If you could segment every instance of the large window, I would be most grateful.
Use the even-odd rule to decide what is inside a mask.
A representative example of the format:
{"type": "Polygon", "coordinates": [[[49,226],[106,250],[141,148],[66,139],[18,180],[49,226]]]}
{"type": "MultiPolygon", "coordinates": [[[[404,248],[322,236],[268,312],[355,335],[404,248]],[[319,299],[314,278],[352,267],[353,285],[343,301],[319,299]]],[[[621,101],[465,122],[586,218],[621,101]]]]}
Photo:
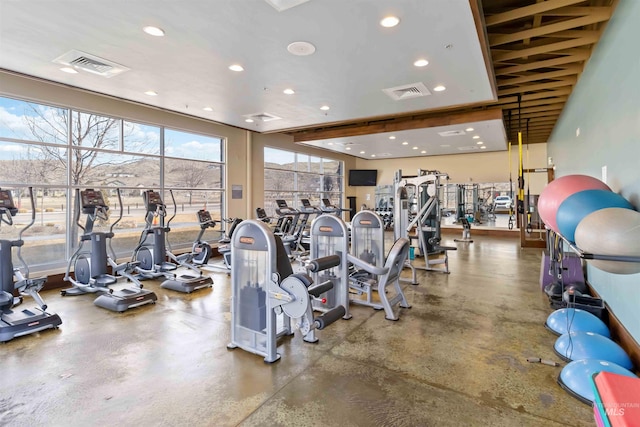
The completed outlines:
{"type": "Polygon", "coordinates": [[[331,159],[323,158],[268,147],[264,148],[264,208],[268,215],[274,215],[276,207],[275,199],[285,199],[290,207],[296,208],[300,207],[300,199],[305,198],[309,199],[312,205],[320,206],[322,198],[328,198],[334,205],[341,206],[343,191],[342,180],[343,162],[331,159]]]}
{"type": "MultiPolygon", "coordinates": [[[[36,221],[26,234],[23,256],[33,271],[63,267],[78,243],[78,229],[74,217],[76,189],[100,188],[110,209],[110,221],[97,224],[96,230],[105,230],[122,214],[122,218],[114,232],[113,246],[120,257],[128,257],[132,252],[145,225],[145,213],[142,192],[148,189],[161,191],[170,217],[174,216],[169,237],[174,249],[189,247],[199,231],[195,211],[206,207],[216,220],[222,217],[224,194],[224,174],[223,139],[215,136],[198,134],[96,114],[0,97],[0,187],[13,189],[13,195],[19,208],[13,226],[3,225],[0,229],[0,239],[16,238],[18,230],[32,219],[26,186],[33,186],[36,206],[36,221]],[[119,189],[122,203],[117,202],[119,189]]],[[[79,222],[84,223],[85,219],[82,215],[79,222]]]]}

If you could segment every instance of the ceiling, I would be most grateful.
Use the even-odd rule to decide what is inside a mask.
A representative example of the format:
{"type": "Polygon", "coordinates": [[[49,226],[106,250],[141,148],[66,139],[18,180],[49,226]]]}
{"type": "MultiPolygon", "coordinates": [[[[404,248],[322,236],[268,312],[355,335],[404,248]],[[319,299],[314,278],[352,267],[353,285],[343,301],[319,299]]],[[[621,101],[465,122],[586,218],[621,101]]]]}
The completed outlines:
{"type": "MultiPolygon", "coordinates": [[[[296,141],[369,159],[373,153],[388,157],[407,157],[480,151],[473,136],[478,135],[488,151],[506,150],[507,132],[529,120],[529,143],[545,142],[611,11],[608,1],[549,0],[545,2],[505,0],[349,0],[215,0],[138,0],[131,2],[59,0],[18,1],[0,0],[0,69],[39,78],[259,132],[286,132],[296,141]],[[107,77],[81,70],[76,74],[63,73],[55,60],[66,54],[106,64],[101,70],[123,68],[123,73],[107,77]],[[295,42],[309,42],[316,48],[313,54],[301,56],[290,53],[287,46],[295,42]],[[379,20],[391,14],[401,19],[397,27],[383,28],[379,20]],[[164,29],[165,37],[154,37],[141,31],[148,24],[164,29]],[[439,132],[463,131],[467,134],[442,137],[439,132]],[[413,66],[417,59],[429,60],[425,67],[413,66]],[[244,71],[230,71],[232,64],[242,65],[244,71]],[[519,110],[517,97],[523,93],[519,110]],[[291,88],[295,94],[282,93],[291,88]]],[[[292,48],[295,53],[307,53],[301,48],[292,48]]]]}

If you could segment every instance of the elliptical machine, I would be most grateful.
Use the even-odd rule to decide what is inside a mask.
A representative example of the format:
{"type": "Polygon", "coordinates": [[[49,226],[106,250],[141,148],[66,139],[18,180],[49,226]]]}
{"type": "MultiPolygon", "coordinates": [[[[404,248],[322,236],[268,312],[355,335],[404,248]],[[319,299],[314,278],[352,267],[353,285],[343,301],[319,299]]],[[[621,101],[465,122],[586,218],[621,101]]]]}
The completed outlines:
{"type": "MultiPolygon", "coordinates": [[[[32,215],[30,223],[20,230],[17,240],[0,240],[0,342],[5,342],[17,337],[26,335],[48,329],[57,329],[62,322],[58,315],[46,312],[47,306],[38,293],[42,288],[47,279],[46,277],[30,279],[28,266],[21,256],[21,249],[24,243],[21,235],[35,223],[35,204],[32,187],[28,187],[32,211],[32,215]],[[20,311],[11,310],[23,302],[22,296],[29,295],[39,306],[33,311],[26,308],[20,311]],[[12,247],[18,247],[17,257],[23,267],[14,267],[12,259],[12,247]],[[14,297],[14,290],[18,291],[20,297],[14,297]]],[[[13,217],[18,213],[18,209],[15,205],[10,190],[0,189],[0,224],[4,223],[10,226],[13,224],[13,217]]]]}
{"type": "Polygon", "coordinates": [[[172,192],[170,192],[174,203],[174,215],[167,221],[166,226],[164,221],[167,214],[165,205],[159,193],[153,190],[147,190],[142,193],[146,210],[145,221],[146,225],[141,234],[139,242],[134,251],[132,259],[137,263],[135,269],[141,279],[153,279],[161,277],[167,278],[160,286],[164,288],[186,293],[190,293],[198,289],[209,287],[214,283],[211,277],[203,275],[197,266],[190,263],[192,253],[176,256],[167,248],[166,233],[170,232],[170,222],[176,216],[177,206],[172,192]],[[178,275],[174,273],[178,265],[189,269],[198,275],[182,274],[178,275]],[[153,225],[154,219],[159,219],[159,224],[153,225]],[[151,234],[153,239],[148,239],[151,234]],[[171,261],[167,261],[167,256],[171,261]]]}
{"type": "Polygon", "coordinates": [[[83,231],[78,248],[69,260],[64,280],[70,282],[74,287],[60,291],[62,296],[72,296],[90,293],[102,293],[94,301],[94,305],[116,312],[123,312],[128,309],[148,304],[154,304],[157,299],[156,294],[151,291],[142,289],[142,285],[132,274],[135,268],[135,263],[128,263],[117,264],[115,251],[110,243],[114,235],[113,230],[116,224],[122,219],[123,211],[119,188],[117,191],[120,209],[120,217],[110,225],[109,233],[93,231],[96,220],[108,220],[108,208],[100,190],[88,189],[82,190],[76,189],[75,217],[76,223],[83,231]],[[115,291],[108,286],[116,283],[121,278],[125,278],[134,283],[135,288],[125,288],[115,291]],[[80,222],[81,212],[87,216],[84,227],[80,222]],[[84,250],[84,244],[88,241],[92,242],[89,250],[84,250]],[[107,266],[111,267],[114,274],[107,274],[107,266]],[[74,268],[74,278],[70,274],[72,264],[74,268]],[[107,253],[107,241],[111,255],[107,253]]]}

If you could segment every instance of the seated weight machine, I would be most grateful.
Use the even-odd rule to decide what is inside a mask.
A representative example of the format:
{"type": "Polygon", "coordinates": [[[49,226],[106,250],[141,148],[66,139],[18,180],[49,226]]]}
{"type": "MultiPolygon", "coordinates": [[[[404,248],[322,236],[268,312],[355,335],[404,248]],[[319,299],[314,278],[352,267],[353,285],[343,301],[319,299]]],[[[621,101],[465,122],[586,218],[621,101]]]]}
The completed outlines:
{"type": "MultiPolygon", "coordinates": [[[[333,283],[329,282],[315,284],[306,273],[293,274],[282,240],[272,232],[266,224],[257,220],[245,220],[237,228],[231,242],[232,259],[231,340],[227,347],[229,349],[241,348],[249,352],[263,356],[265,362],[271,363],[280,359],[277,349],[277,341],[279,337],[294,334],[291,324],[292,319],[296,328],[302,332],[304,341],[314,343],[318,341],[314,330],[320,330],[334,322],[345,314],[345,307],[337,306],[317,318],[313,317],[312,302],[333,287],[333,283]]],[[[316,273],[324,269],[334,267],[342,260],[336,255],[309,262],[307,270],[316,273]]]]}
{"type": "Polygon", "coordinates": [[[405,238],[398,239],[392,247],[385,263],[384,240],[384,221],[379,215],[371,211],[360,211],[353,217],[351,230],[352,236],[351,253],[348,257],[348,261],[353,264],[357,270],[349,275],[350,299],[351,303],[369,306],[377,310],[384,309],[386,320],[398,320],[398,313],[394,309],[396,305],[405,308],[411,307],[407,301],[399,283],[400,276],[409,252],[409,240],[405,238]],[[379,302],[373,300],[375,290],[377,293],[379,302]]]}
{"type": "Polygon", "coordinates": [[[72,296],[90,293],[101,293],[94,301],[94,305],[113,311],[122,312],[128,309],[151,303],[155,304],[157,297],[155,293],[145,289],[132,273],[137,266],[137,262],[128,262],[117,265],[115,252],[111,244],[111,240],[114,236],[113,230],[117,223],[122,219],[123,213],[120,191],[116,188],[120,209],[120,217],[110,225],[109,232],[98,232],[93,230],[96,221],[108,221],[108,207],[100,190],[88,189],[82,190],[76,189],[75,206],[75,220],[79,228],[83,230],[78,248],[69,260],[64,279],[72,284],[72,288],[61,290],[61,296],[72,296]],[[108,286],[116,283],[120,278],[125,278],[134,284],[135,288],[125,288],[115,291],[108,286]],[[81,212],[87,216],[84,227],[80,222],[81,212]],[[85,242],[90,242],[91,246],[88,250],[84,248],[85,242]],[[110,250],[111,256],[107,253],[107,241],[110,250]],[[108,266],[112,269],[113,274],[108,273],[108,266]],[[74,274],[70,275],[72,265],[74,274]]]}
{"type": "MultiPolygon", "coordinates": [[[[17,240],[0,239],[0,342],[5,342],[14,338],[38,332],[48,329],[57,329],[62,322],[58,314],[47,313],[47,306],[38,293],[42,288],[47,279],[47,277],[29,279],[29,270],[28,266],[21,256],[21,249],[24,244],[22,237],[25,231],[35,223],[35,204],[32,187],[29,187],[29,195],[31,203],[31,221],[19,231],[17,240]],[[21,310],[15,310],[16,307],[23,303],[22,296],[30,296],[39,306],[32,310],[26,308],[21,310]],[[15,267],[12,259],[14,247],[18,247],[17,258],[20,262],[21,267],[15,267]],[[14,297],[14,291],[18,291],[19,297],[14,297]]],[[[14,203],[11,191],[6,189],[0,189],[0,224],[4,223],[9,226],[13,226],[13,217],[19,212],[14,203]]]]}

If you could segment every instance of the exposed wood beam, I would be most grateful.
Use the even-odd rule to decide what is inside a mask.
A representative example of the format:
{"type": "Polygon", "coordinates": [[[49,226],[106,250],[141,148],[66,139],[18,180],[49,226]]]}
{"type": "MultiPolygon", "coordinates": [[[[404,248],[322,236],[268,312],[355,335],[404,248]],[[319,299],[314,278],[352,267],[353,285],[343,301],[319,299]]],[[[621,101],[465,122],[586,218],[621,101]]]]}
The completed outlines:
{"type": "Polygon", "coordinates": [[[594,36],[589,36],[571,40],[547,44],[530,48],[498,53],[494,55],[494,63],[513,59],[527,57],[540,54],[548,54],[560,50],[569,49],[577,47],[596,43],[600,37],[594,36]]]}
{"type": "Polygon", "coordinates": [[[522,31],[511,34],[497,35],[490,35],[489,38],[491,47],[531,38],[538,37],[566,30],[577,28],[588,25],[605,21],[609,19],[611,15],[611,9],[606,12],[600,12],[596,14],[546,25],[540,27],[522,31]]]}
{"type": "Polygon", "coordinates": [[[582,65],[573,65],[561,70],[543,73],[533,73],[525,76],[513,78],[506,79],[502,79],[498,80],[498,86],[509,86],[518,85],[529,82],[550,79],[554,79],[565,76],[578,74],[582,72],[583,68],[582,65]]]}
{"type": "Polygon", "coordinates": [[[568,56],[560,57],[548,60],[536,61],[530,63],[497,69],[495,72],[496,76],[500,76],[519,73],[536,69],[545,68],[550,68],[569,63],[584,61],[590,57],[589,52],[580,52],[580,53],[568,56]]]}
{"type": "Polygon", "coordinates": [[[345,137],[415,129],[453,125],[462,124],[470,122],[493,120],[502,120],[502,108],[490,108],[490,109],[462,112],[454,112],[434,114],[429,116],[417,119],[412,118],[400,119],[388,122],[354,125],[295,132],[291,133],[294,138],[294,142],[300,142],[345,137]]]}
{"type": "Polygon", "coordinates": [[[565,78],[559,81],[543,83],[539,84],[531,85],[526,85],[514,88],[504,89],[498,91],[498,96],[503,96],[522,93],[538,91],[542,90],[570,85],[572,86],[576,84],[577,76],[565,78]]]}
{"type": "Polygon", "coordinates": [[[556,104],[551,104],[544,106],[529,107],[525,107],[518,109],[519,108],[512,109],[512,117],[517,115],[519,111],[523,114],[538,112],[546,112],[558,110],[563,110],[565,103],[554,103],[556,104]]]}
{"type": "Polygon", "coordinates": [[[546,12],[551,10],[573,5],[574,4],[580,3],[584,0],[550,0],[545,2],[523,7],[500,13],[488,17],[484,20],[487,27],[488,27],[538,14],[546,12]]]}
{"type": "MultiPolygon", "coordinates": [[[[541,26],[542,22],[542,15],[540,14],[535,14],[533,18],[533,21],[532,28],[537,28],[541,26]]],[[[522,43],[526,46],[530,45],[531,39],[529,38],[525,38],[522,43]]],[[[536,0],[536,3],[541,3],[545,0],[536,0]]]]}
{"type": "Polygon", "coordinates": [[[540,37],[557,38],[577,38],[591,36],[596,36],[601,37],[601,30],[567,30],[565,31],[561,31],[542,36],[540,37]]]}
{"type": "MultiPolygon", "coordinates": [[[[526,94],[521,97],[521,101],[526,101],[539,99],[550,98],[558,96],[569,95],[572,91],[572,87],[564,87],[558,88],[552,91],[541,91],[537,93],[526,94]]],[[[512,103],[517,103],[518,99],[517,96],[508,97],[500,98],[499,102],[512,103]]]]}
{"type": "Polygon", "coordinates": [[[544,12],[543,15],[554,16],[584,16],[589,15],[593,13],[598,13],[601,9],[606,9],[609,7],[564,7],[562,8],[554,9],[550,11],[544,12]]]}
{"type": "MultiPolygon", "coordinates": [[[[556,103],[565,102],[568,100],[568,96],[562,96],[560,97],[550,98],[527,101],[520,102],[520,106],[524,108],[538,106],[543,105],[547,105],[556,103]]],[[[510,103],[503,103],[499,102],[503,110],[508,109],[513,109],[518,107],[518,102],[510,103]]]]}
{"type": "Polygon", "coordinates": [[[531,113],[523,114],[519,116],[517,114],[512,116],[512,127],[517,129],[518,123],[518,118],[520,117],[522,119],[522,123],[524,126],[524,119],[529,118],[539,117],[554,118],[558,118],[562,110],[554,110],[547,113],[531,113]]]}

